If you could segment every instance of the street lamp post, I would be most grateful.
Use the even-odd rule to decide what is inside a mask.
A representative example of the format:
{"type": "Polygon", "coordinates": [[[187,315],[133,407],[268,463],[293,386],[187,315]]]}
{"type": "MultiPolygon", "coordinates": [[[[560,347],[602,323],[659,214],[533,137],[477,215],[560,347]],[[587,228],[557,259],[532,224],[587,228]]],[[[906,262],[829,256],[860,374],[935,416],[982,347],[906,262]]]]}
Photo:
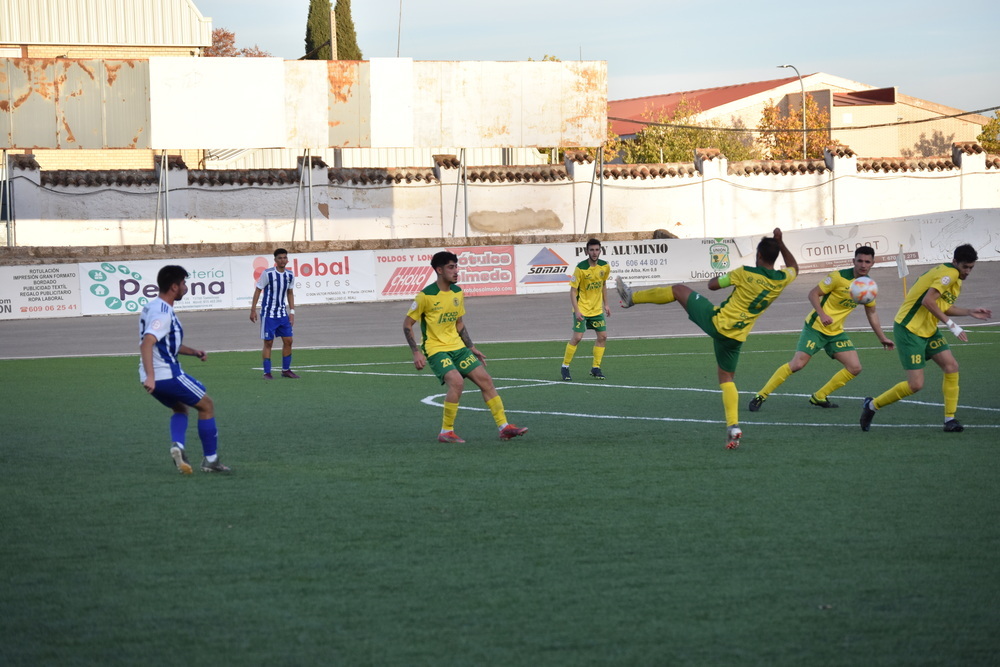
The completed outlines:
{"type": "Polygon", "coordinates": [[[799,72],[795,66],[788,64],[778,66],[778,68],[790,68],[794,70],[799,80],[802,98],[802,124],[803,130],[802,134],[803,148],[803,160],[807,160],[807,133],[806,110],[806,101],[803,81],[799,72]]]}

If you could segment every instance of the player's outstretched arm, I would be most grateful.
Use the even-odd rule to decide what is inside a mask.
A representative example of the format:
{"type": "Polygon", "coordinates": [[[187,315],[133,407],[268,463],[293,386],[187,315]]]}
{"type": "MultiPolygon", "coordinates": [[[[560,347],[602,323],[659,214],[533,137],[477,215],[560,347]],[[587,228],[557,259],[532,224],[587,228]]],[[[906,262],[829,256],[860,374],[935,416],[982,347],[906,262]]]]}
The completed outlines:
{"type": "Polygon", "coordinates": [[[775,228],[773,231],[773,235],[775,239],[779,244],[779,248],[785,267],[794,269],[798,274],[798,264],[793,254],[787,248],[783,240],[783,234],[780,228],[775,228]]]}

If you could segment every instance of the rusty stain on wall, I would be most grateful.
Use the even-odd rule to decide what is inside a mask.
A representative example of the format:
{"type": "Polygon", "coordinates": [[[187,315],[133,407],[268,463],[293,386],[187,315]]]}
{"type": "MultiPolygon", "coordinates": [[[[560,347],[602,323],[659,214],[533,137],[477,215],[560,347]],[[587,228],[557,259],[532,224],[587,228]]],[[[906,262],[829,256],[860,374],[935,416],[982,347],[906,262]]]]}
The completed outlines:
{"type": "Polygon", "coordinates": [[[348,101],[352,95],[353,89],[357,83],[358,71],[358,61],[328,61],[328,73],[329,89],[330,93],[338,103],[344,103],[348,101]]]}

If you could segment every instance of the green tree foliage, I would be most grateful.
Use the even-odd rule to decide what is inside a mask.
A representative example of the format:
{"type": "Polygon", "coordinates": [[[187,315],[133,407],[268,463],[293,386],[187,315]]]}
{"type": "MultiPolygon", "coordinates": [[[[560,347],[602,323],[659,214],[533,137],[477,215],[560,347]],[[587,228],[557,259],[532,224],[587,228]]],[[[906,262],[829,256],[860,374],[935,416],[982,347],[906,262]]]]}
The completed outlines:
{"type": "Polygon", "coordinates": [[[305,58],[312,60],[333,60],[330,42],[331,38],[330,25],[330,17],[331,7],[330,0],[310,0],[307,21],[305,40],[305,58]]]}
{"type": "Polygon", "coordinates": [[[993,119],[983,126],[982,132],[977,136],[977,140],[987,153],[994,154],[1000,154],[1000,110],[997,110],[993,119]]]}
{"type": "MultiPolygon", "coordinates": [[[[783,116],[777,105],[770,101],[762,113],[759,129],[765,130],[760,139],[766,158],[778,160],[789,159],[802,159],[802,125],[801,106],[791,105],[791,114],[783,116]]],[[[806,113],[806,124],[809,131],[807,141],[807,158],[822,158],[826,147],[830,144],[830,118],[828,110],[821,110],[815,99],[807,94],[806,113]]]]}
{"type": "Polygon", "coordinates": [[[363,55],[358,43],[351,11],[351,0],[337,0],[335,11],[336,17],[337,59],[342,60],[363,60],[363,55]]]}
{"type": "Polygon", "coordinates": [[[203,50],[203,57],[270,57],[271,54],[259,48],[256,44],[251,47],[241,48],[237,48],[235,34],[221,27],[213,29],[212,36],[212,45],[203,50]]]}
{"type": "Polygon", "coordinates": [[[697,117],[701,111],[699,104],[683,97],[672,112],[648,112],[643,115],[644,119],[652,123],[637,133],[634,139],[620,139],[609,132],[608,153],[619,156],[628,164],[672,162],[692,162],[696,149],[717,148],[731,161],[758,159],[759,155],[750,132],[739,132],[727,131],[719,120],[699,121],[697,117]]]}

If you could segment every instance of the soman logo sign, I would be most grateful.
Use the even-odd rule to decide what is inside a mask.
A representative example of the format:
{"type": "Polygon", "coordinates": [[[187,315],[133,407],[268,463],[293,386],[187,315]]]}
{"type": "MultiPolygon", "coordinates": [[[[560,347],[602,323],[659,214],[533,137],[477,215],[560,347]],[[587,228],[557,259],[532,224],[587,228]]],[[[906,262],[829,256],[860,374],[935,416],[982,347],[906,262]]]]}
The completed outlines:
{"type": "Polygon", "coordinates": [[[554,251],[545,246],[529,262],[528,270],[520,282],[528,285],[535,284],[569,283],[570,279],[568,272],[569,266],[567,262],[554,251]]]}

